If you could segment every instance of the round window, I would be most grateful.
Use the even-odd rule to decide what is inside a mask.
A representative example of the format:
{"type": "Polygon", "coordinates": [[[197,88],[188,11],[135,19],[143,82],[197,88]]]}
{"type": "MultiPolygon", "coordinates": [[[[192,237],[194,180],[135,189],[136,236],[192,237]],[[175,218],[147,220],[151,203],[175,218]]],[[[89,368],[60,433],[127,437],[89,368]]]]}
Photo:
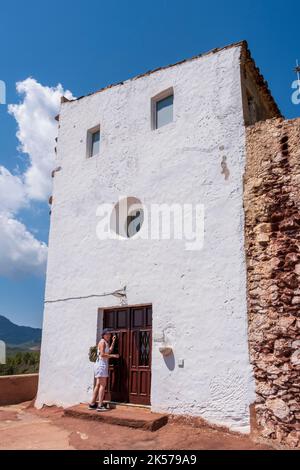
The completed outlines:
{"type": "Polygon", "coordinates": [[[111,230],[115,232],[118,235],[124,238],[131,238],[137,234],[141,230],[144,220],[144,213],[143,206],[140,200],[134,197],[128,197],[120,200],[115,206],[112,212],[111,217],[110,224],[111,230]]]}

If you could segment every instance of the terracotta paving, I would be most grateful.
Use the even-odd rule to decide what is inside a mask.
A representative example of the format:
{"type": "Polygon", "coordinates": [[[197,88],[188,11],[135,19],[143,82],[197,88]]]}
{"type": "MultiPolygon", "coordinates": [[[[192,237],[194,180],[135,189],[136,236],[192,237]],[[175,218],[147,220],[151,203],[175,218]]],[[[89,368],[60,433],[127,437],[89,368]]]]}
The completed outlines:
{"type": "Polygon", "coordinates": [[[248,436],[244,436],[218,429],[214,429],[208,426],[197,427],[172,421],[154,432],[142,429],[136,429],[110,424],[96,420],[83,419],[64,415],[64,410],[54,407],[37,410],[28,403],[0,408],[0,449],[14,450],[19,449],[63,449],[72,450],[76,449],[87,450],[126,450],[176,450],[185,449],[189,450],[214,449],[236,449],[247,450],[272,449],[266,445],[253,442],[248,436]]]}

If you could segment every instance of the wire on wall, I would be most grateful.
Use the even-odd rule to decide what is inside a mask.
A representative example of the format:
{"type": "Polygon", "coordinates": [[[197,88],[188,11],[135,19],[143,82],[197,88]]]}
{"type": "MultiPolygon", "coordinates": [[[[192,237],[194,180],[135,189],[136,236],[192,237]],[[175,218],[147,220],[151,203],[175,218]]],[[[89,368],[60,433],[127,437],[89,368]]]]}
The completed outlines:
{"type": "Polygon", "coordinates": [[[92,298],[96,298],[109,296],[113,296],[119,298],[124,299],[127,297],[126,290],[126,286],[122,289],[116,290],[112,292],[108,293],[98,294],[93,294],[85,296],[71,297],[59,299],[51,300],[45,300],[45,304],[55,303],[68,301],[73,300],[78,300],[92,298]]]}

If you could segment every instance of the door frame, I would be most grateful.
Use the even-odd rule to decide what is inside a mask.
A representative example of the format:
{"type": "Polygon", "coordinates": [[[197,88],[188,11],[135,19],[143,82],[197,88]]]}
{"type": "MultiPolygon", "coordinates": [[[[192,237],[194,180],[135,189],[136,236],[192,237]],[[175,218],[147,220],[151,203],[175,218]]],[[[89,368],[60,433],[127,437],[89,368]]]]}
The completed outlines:
{"type": "MultiPolygon", "coordinates": [[[[149,404],[143,403],[137,403],[137,405],[143,406],[151,406],[151,398],[152,370],[153,346],[153,303],[142,303],[138,304],[122,305],[118,305],[107,307],[98,307],[97,333],[97,345],[100,339],[99,331],[102,331],[104,326],[104,312],[126,309],[130,315],[131,309],[140,308],[147,308],[151,307],[152,313],[151,321],[150,344],[151,349],[150,358],[150,381],[149,404]]],[[[128,364],[127,382],[128,396],[127,401],[112,401],[117,403],[121,403],[136,404],[130,401],[130,394],[129,392],[130,386],[129,386],[131,370],[130,364],[128,364]]],[[[131,326],[131,316],[129,319],[128,341],[128,345],[130,344],[132,335],[135,330],[131,326]]]]}

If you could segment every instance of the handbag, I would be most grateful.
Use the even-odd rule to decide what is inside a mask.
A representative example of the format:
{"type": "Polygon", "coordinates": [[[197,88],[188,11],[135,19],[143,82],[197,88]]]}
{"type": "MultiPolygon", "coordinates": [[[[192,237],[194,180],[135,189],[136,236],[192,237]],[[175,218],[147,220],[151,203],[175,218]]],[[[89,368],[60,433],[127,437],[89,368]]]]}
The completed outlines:
{"type": "Polygon", "coordinates": [[[89,358],[90,362],[94,362],[94,364],[97,360],[97,355],[98,357],[97,350],[97,345],[93,346],[91,346],[89,350],[89,358]]]}

